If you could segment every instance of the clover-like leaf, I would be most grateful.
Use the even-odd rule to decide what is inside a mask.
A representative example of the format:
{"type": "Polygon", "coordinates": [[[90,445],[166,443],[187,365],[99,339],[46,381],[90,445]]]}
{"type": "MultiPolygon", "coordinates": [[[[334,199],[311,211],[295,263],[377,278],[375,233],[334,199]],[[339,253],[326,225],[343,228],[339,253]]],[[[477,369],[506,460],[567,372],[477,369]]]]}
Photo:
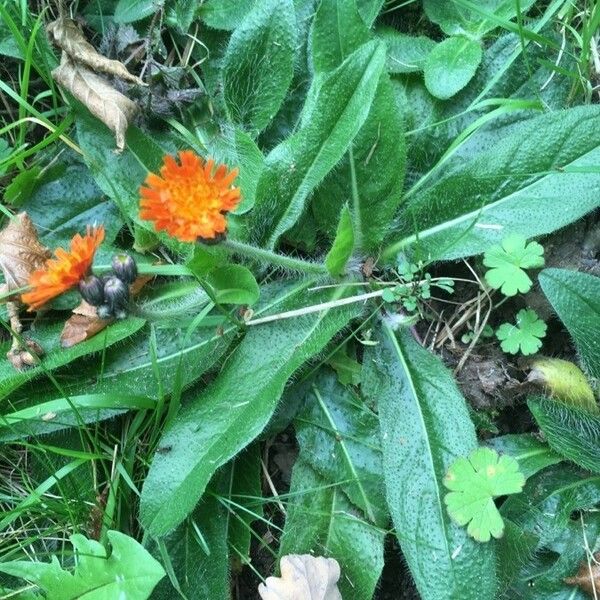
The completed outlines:
{"type": "Polygon", "coordinates": [[[502,241],[501,245],[492,246],[484,255],[483,265],[491,268],[485,274],[486,281],[493,289],[498,289],[506,296],[515,296],[518,292],[525,293],[531,289],[532,281],[524,270],[544,266],[543,248],[539,243],[535,242],[526,243],[526,238],[517,234],[509,236],[502,241]]]}
{"type": "Polygon", "coordinates": [[[444,479],[444,486],[450,490],[444,499],[450,517],[461,526],[468,524],[467,533],[479,542],[488,542],[492,537],[499,538],[503,535],[504,523],[493,499],[499,496],[518,493],[522,490],[526,478],[519,470],[518,462],[509,455],[499,455],[495,450],[488,448],[478,448],[471,453],[468,458],[461,457],[451,465],[444,479]]]}
{"type": "Polygon", "coordinates": [[[501,347],[504,352],[511,354],[517,354],[520,350],[523,355],[530,355],[535,353],[541,348],[542,344],[541,338],[545,337],[547,327],[545,322],[539,318],[536,312],[531,309],[522,309],[517,313],[516,320],[516,324],[505,323],[500,326],[496,332],[496,336],[501,342],[501,347]]]}

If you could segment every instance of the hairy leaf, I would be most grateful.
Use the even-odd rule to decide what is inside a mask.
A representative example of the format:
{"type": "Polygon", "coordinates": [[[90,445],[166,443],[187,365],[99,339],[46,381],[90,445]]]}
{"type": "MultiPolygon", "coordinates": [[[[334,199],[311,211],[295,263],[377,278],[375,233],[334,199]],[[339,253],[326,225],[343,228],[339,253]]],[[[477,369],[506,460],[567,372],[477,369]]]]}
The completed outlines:
{"type": "MultiPolygon", "coordinates": [[[[290,320],[283,320],[251,328],[213,383],[193,401],[186,405],[172,424],[163,434],[160,445],[172,447],[168,454],[156,454],[143,488],[141,506],[141,522],[152,535],[162,535],[173,529],[190,513],[215,470],[246,446],[262,431],[272,414],[288,380],[295,370],[321,350],[329,341],[356,313],[356,309],[343,307],[290,320]]],[[[303,293],[300,297],[304,303],[306,299],[303,293]]]]}
{"type": "Polygon", "coordinates": [[[592,377],[600,378],[600,279],[592,275],[553,268],[542,271],[539,275],[540,284],[545,294],[572,337],[584,367],[592,377]]]}
{"type": "Polygon", "coordinates": [[[468,454],[476,445],[475,430],[469,418],[466,404],[450,374],[437,359],[412,340],[407,330],[397,335],[388,327],[384,325],[377,346],[369,347],[364,359],[363,389],[378,407],[384,471],[388,504],[399,542],[420,594],[425,600],[451,600],[455,598],[478,600],[495,598],[495,578],[494,551],[491,545],[482,546],[468,537],[465,530],[451,521],[444,506],[442,480],[450,464],[460,456],[468,454]]]}
{"type": "Polygon", "coordinates": [[[342,210],[335,237],[333,244],[325,259],[325,263],[328,270],[331,275],[336,276],[342,275],[351,256],[354,249],[355,240],[354,231],[351,214],[347,205],[345,205],[342,210]]]}
{"type": "Polygon", "coordinates": [[[387,49],[387,56],[386,67],[389,73],[409,73],[422,71],[428,56],[436,46],[436,42],[429,38],[424,36],[418,36],[406,35],[391,27],[383,27],[376,30],[376,34],[386,43],[387,49]]]}

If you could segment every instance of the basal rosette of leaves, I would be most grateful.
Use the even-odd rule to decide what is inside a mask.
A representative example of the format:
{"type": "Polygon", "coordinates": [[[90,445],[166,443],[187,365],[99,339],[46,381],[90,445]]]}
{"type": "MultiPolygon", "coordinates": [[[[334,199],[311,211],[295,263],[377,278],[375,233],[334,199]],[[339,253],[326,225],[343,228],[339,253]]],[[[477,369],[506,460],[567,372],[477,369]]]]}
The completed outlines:
{"type": "Polygon", "coordinates": [[[600,179],[600,107],[592,100],[595,16],[556,2],[432,0],[409,4],[376,0],[208,0],[202,3],[111,0],[66,7],[60,1],[46,11],[0,4],[0,51],[12,76],[0,79],[1,108],[0,183],[6,181],[0,251],[8,360],[0,362],[0,540],[1,597],[106,597],[120,593],[132,598],[208,600],[255,598],[259,581],[274,575],[261,594],[283,586],[271,564],[303,571],[304,588],[314,590],[309,553],[324,572],[324,596],[370,600],[386,593],[430,600],[583,598],[578,571],[600,542],[597,436],[598,324],[597,225],[600,179]],[[555,233],[569,226],[582,250],[566,265],[556,260],[555,233]],[[547,366],[568,360],[585,402],[565,384],[550,386],[547,366]],[[498,402],[482,408],[465,385],[464,371],[482,389],[498,402]],[[543,373],[546,397],[531,392],[531,368],[543,373]]]}

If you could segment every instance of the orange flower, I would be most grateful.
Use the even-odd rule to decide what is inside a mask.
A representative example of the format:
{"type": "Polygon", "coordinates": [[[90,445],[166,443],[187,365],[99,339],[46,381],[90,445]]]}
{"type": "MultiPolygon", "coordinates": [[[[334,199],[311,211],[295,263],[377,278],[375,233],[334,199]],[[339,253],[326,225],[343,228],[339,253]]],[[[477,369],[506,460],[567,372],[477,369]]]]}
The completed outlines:
{"type": "Polygon", "coordinates": [[[28,311],[33,311],[39,309],[48,302],[77,285],[90,269],[97,249],[103,240],[105,234],[103,226],[95,227],[88,226],[84,238],[79,233],[72,238],[70,253],[61,248],[55,250],[55,257],[47,260],[44,268],[34,271],[29,278],[30,291],[21,295],[22,301],[28,305],[28,311]]]}
{"type": "Polygon", "coordinates": [[[198,238],[213,239],[226,232],[227,224],[224,214],[234,209],[240,201],[240,189],[231,186],[238,174],[238,169],[229,171],[224,164],[218,165],[213,175],[214,160],[210,159],[206,162],[192,151],[182,151],[178,153],[181,165],[171,156],[166,156],[159,175],[150,172],[145,182],[146,187],[141,187],[140,215],[142,219],[153,221],[157,231],[166,231],[169,235],[185,242],[195,242],[198,238]]]}

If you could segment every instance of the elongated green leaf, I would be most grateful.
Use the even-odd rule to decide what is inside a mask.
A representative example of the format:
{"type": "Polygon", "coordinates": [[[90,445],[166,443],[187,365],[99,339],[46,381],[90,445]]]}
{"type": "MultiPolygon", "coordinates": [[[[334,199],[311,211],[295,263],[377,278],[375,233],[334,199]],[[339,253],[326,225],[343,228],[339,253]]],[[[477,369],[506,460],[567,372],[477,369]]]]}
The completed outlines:
{"type": "Polygon", "coordinates": [[[199,14],[207,25],[212,28],[224,30],[233,30],[241,24],[244,19],[252,9],[257,0],[208,0],[199,6],[199,14]]]}
{"type": "Polygon", "coordinates": [[[343,598],[355,600],[371,600],[383,567],[383,545],[385,532],[367,522],[361,512],[351,505],[335,481],[320,476],[305,460],[311,452],[311,447],[302,447],[300,457],[294,465],[286,520],[281,542],[280,555],[295,553],[303,554],[308,553],[335,558],[339,563],[343,574],[338,583],[343,598]]]}
{"type": "Polygon", "coordinates": [[[441,363],[413,340],[407,330],[397,335],[384,325],[379,345],[371,349],[365,357],[366,372],[363,377],[363,387],[379,408],[384,475],[388,504],[399,542],[420,594],[424,600],[452,600],[456,598],[478,600],[495,598],[495,568],[493,547],[489,544],[479,544],[468,537],[465,529],[451,522],[444,506],[442,480],[452,462],[459,457],[466,457],[477,444],[474,428],[469,418],[465,402],[451,376],[441,363]]]}
{"type": "Polygon", "coordinates": [[[326,257],[325,262],[327,268],[330,273],[335,276],[339,276],[344,272],[346,265],[352,254],[355,242],[354,231],[351,214],[347,205],[345,205],[342,210],[339,221],[335,238],[332,246],[326,257]]]}
{"type": "Polygon", "coordinates": [[[108,531],[108,539],[112,548],[110,556],[102,544],[78,534],[71,536],[71,541],[78,554],[78,562],[74,574],[62,569],[55,556],[51,563],[19,561],[0,563],[1,572],[33,582],[47,592],[49,598],[60,598],[64,600],[75,600],[83,598],[91,600],[102,600],[110,598],[127,598],[131,600],[145,600],[165,573],[160,564],[134,539],[117,531],[108,531]]]}
{"type": "Polygon", "coordinates": [[[403,212],[402,224],[384,255],[388,258],[412,245],[427,259],[451,259],[483,252],[492,244],[499,243],[510,232],[528,237],[549,233],[574,221],[599,205],[597,190],[600,182],[600,107],[588,106],[546,114],[527,121],[512,129],[511,134],[500,141],[492,148],[454,169],[414,197],[403,212]]]}
{"type": "Polygon", "coordinates": [[[115,9],[114,19],[118,22],[123,23],[129,23],[141,20],[153,14],[157,9],[155,0],[119,0],[115,9]]]}
{"type": "MultiPolygon", "coordinates": [[[[215,470],[246,446],[263,430],[274,410],[286,383],[295,370],[321,350],[329,341],[356,313],[356,308],[343,307],[288,320],[276,321],[270,324],[252,327],[216,379],[197,399],[187,404],[162,437],[161,445],[172,447],[168,454],[156,454],[143,488],[141,506],[141,523],[151,535],[163,535],[178,525],[193,508],[215,470]]],[[[303,294],[296,302],[306,300],[303,294]]]]}
{"type": "Polygon", "coordinates": [[[377,17],[383,5],[385,0],[357,0],[358,9],[362,17],[366,23],[370,27],[377,17]]]}
{"type": "Polygon", "coordinates": [[[600,279],[594,275],[552,268],[543,270],[539,275],[540,284],[545,294],[572,337],[584,369],[593,377],[600,378],[600,279]]]}
{"type": "Polygon", "coordinates": [[[219,496],[226,493],[227,478],[230,469],[226,468],[210,482],[208,491],[189,518],[172,533],[150,547],[153,554],[172,570],[167,569],[168,576],[159,583],[152,596],[152,600],[173,600],[179,596],[178,592],[183,593],[189,600],[226,600],[230,598],[229,566],[229,554],[227,544],[228,519],[227,512],[219,501],[219,496]]]}
{"type": "Polygon", "coordinates": [[[295,420],[297,435],[300,446],[305,449],[304,460],[328,481],[337,482],[353,504],[362,510],[367,519],[381,527],[385,527],[388,517],[382,478],[382,464],[377,417],[364,403],[360,397],[338,383],[336,375],[330,371],[323,371],[317,378],[307,396],[305,406],[295,420]]]}
{"type": "MultiPolygon", "coordinates": [[[[69,348],[61,348],[60,343],[60,333],[64,323],[41,324],[36,327],[35,338],[45,351],[45,355],[42,359],[41,364],[24,371],[18,371],[6,360],[0,362],[0,399],[6,398],[9,394],[28,381],[68,364],[81,357],[98,352],[132,335],[144,325],[145,320],[137,318],[130,318],[118,322],[108,327],[102,332],[88,340],[69,348]]],[[[11,342],[6,342],[0,348],[0,355],[5,356],[11,342]]]]}
{"type": "Polygon", "coordinates": [[[529,408],[550,446],[558,453],[591,472],[600,473],[600,417],[566,403],[546,398],[529,398],[528,403],[529,408]]]}
{"type": "Polygon", "coordinates": [[[341,163],[318,188],[312,202],[314,214],[320,226],[333,236],[342,205],[351,198],[351,209],[357,246],[366,251],[376,251],[385,234],[401,200],[404,179],[406,155],[401,107],[397,106],[389,78],[384,74],[380,80],[368,117],[352,144],[352,151],[345,156],[341,163]]]}
{"type": "Polygon", "coordinates": [[[320,5],[314,18],[311,34],[312,60],[314,70],[317,74],[333,70],[337,67],[360,46],[369,41],[371,36],[367,27],[360,15],[355,0],[323,0],[320,5]]]}
{"type": "Polygon", "coordinates": [[[482,59],[482,47],[476,40],[461,36],[448,38],[435,46],[428,55],[424,65],[424,72],[425,84],[430,93],[439,99],[447,99],[453,96],[466,86],[474,75],[482,59]]]}
{"type": "Polygon", "coordinates": [[[258,237],[270,248],[274,247],[282,234],[293,226],[303,211],[306,198],[342,157],[367,117],[385,61],[384,45],[373,42],[364,45],[347,58],[341,66],[325,78],[317,93],[306,121],[297,133],[272,150],[266,160],[266,166],[258,185],[257,197],[253,215],[258,237]]]}
{"type": "Polygon", "coordinates": [[[296,41],[295,14],[292,0],[266,0],[257,3],[233,34],[223,60],[223,90],[226,107],[231,120],[245,128],[256,135],[265,128],[281,106],[293,76],[294,53],[296,41]]]}
{"type": "Polygon", "coordinates": [[[492,447],[501,454],[505,453],[510,455],[518,461],[520,470],[527,479],[533,475],[548,466],[559,463],[563,460],[561,456],[552,449],[545,443],[530,434],[509,434],[488,440],[486,444],[492,447]]]}

